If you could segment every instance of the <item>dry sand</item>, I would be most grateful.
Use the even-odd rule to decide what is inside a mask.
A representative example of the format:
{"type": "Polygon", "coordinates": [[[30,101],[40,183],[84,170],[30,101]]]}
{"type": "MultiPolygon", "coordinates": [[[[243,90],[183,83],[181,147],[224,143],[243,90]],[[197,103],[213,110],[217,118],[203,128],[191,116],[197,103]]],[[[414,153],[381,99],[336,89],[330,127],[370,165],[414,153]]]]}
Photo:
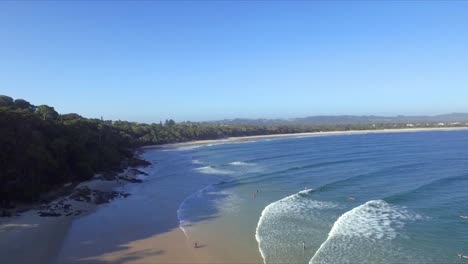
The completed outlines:
{"type": "Polygon", "coordinates": [[[223,263],[222,259],[215,259],[210,253],[208,248],[201,245],[197,248],[188,243],[184,234],[178,227],[168,232],[140,240],[132,241],[127,244],[121,245],[122,250],[82,259],[84,262],[93,261],[100,263],[114,263],[137,264],[160,263],[223,263]]]}
{"type": "Polygon", "coordinates": [[[280,134],[260,135],[254,136],[230,137],[221,139],[209,140],[201,140],[170,144],[148,146],[143,148],[149,148],[160,147],[164,148],[185,147],[192,147],[204,145],[217,144],[229,143],[234,142],[245,142],[254,141],[260,139],[294,138],[303,137],[323,136],[332,135],[346,135],[359,134],[382,133],[400,133],[432,131],[445,131],[468,130],[468,127],[435,127],[431,128],[414,128],[392,129],[366,130],[333,131],[321,132],[312,132],[298,133],[280,134]]]}
{"type": "MultiPolygon", "coordinates": [[[[83,216],[39,217],[35,209],[16,217],[0,219],[0,263],[28,264],[33,263],[54,263],[56,258],[60,251],[64,239],[74,219],[83,216]]],[[[82,260],[89,263],[94,261],[100,263],[193,263],[222,263],[227,261],[214,257],[208,246],[195,249],[191,243],[187,241],[182,231],[178,227],[167,232],[139,240],[132,241],[122,246],[120,250],[82,260]]],[[[459,127],[445,128],[428,128],[346,131],[285,134],[227,138],[228,139],[196,141],[166,145],[161,147],[188,147],[201,145],[248,141],[260,139],[269,139],[291,137],[304,137],[332,135],[375,133],[385,133],[431,131],[467,130],[467,127],[459,127]]],[[[114,181],[102,181],[95,180],[80,184],[80,186],[88,186],[93,189],[109,191],[122,184],[114,181]]],[[[96,204],[71,201],[74,208],[86,210],[88,215],[98,208],[96,204]]],[[[257,258],[251,262],[258,262],[257,258]]]]}

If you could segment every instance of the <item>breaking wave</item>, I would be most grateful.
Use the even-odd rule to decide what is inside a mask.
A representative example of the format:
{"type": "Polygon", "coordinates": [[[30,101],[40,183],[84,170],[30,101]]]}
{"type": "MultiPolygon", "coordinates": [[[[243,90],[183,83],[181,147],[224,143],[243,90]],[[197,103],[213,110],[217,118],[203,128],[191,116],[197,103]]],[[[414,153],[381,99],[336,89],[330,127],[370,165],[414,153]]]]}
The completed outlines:
{"type": "Polygon", "coordinates": [[[382,200],[371,200],[362,205],[356,207],[340,216],[333,225],[326,240],[319,248],[310,261],[309,264],[324,263],[348,263],[405,262],[414,262],[419,260],[416,257],[411,255],[408,250],[398,246],[398,244],[391,241],[402,235],[400,232],[407,222],[422,219],[420,215],[409,211],[404,207],[389,204],[382,200]]]}
{"type": "Polygon", "coordinates": [[[229,165],[240,166],[251,166],[255,165],[254,163],[250,163],[239,161],[235,161],[228,164],[231,164],[229,165]]]}
{"type": "Polygon", "coordinates": [[[327,220],[331,214],[324,214],[325,211],[333,211],[340,207],[336,203],[320,201],[310,199],[314,189],[307,189],[272,203],[265,207],[261,214],[256,230],[255,236],[258,243],[260,253],[265,263],[288,263],[297,262],[297,256],[303,255],[305,263],[309,260],[313,254],[310,250],[319,246],[320,238],[326,239],[327,232],[323,230],[328,230],[327,220]],[[302,241],[307,245],[307,251],[303,250],[302,241]],[[306,224],[312,221],[318,224],[312,226],[306,224]]]}
{"type": "Polygon", "coordinates": [[[221,174],[225,175],[227,174],[231,174],[234,172],[227,170],[225,170],[213,167],[214,166],[205,166],[197,168],[195,170],[201,173],[206,174],[221,174]]]}

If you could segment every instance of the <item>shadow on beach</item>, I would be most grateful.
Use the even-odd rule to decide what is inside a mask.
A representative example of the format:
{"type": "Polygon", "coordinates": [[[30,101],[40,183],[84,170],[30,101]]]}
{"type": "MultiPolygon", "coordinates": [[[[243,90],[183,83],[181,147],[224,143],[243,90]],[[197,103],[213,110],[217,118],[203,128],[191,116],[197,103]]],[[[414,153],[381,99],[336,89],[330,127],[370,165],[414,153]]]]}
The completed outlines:
{"type": "MultiPolygon", "coordinates": [[[[186,220],[190,223],[187,227],[195,223],[215,218],[218,214],[217,203],[227,195],[214,192],[205,192],[207,199],[198,199],[192,196],[208,185],[218,182],[220,177],[198,173],[190,168],[187,164],[190,160],[188,155],[180,152],[164,152],[153,150],[149,150],[145,153],[146,159],[151,160],[157,155],[159,164],[170,161],[172,165],[161,169],[155,167],[155,171],[150,171],[147,181],[141,184],[129,186],[128,190],[131,194],[129,198],[115,201],[101,208],[94,213],[86,216],[75,221],[70,229],[61,251],[55,263],[83,263],[87,264],[96,263],[126,263],[132,261],[140,261],[168,254],[168,246],[177,253],[179,248],[188,248],[192,247],[182,234],[174,241],[174,245],[165,245],[155,239],[179,229],[179,220],[176,212],[184,201],[187,208],[186,220]],[[171,176],[165,178],[166,174],[171,176]]],[[[207,247],[201,240],[198,249],[207,247]]]]}

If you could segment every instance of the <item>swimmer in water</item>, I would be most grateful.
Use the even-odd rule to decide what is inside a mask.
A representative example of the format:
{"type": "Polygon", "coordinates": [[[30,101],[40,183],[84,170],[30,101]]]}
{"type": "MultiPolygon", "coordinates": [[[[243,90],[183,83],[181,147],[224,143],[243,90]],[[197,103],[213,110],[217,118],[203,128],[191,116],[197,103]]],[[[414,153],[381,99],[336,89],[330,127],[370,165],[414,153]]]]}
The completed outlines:
{"type": "Polygon", "coordinates": [[[302,243],[303,250],[305,250],[306,246],[305,247],[305,242],[303,240],[302,243]]]}
{"type": "Polygon", "coordinates": [[[462,218],[466,220],[468,220],[468,216],[462,216],[464,215],[460,216],[460,218],[462,218]]]}

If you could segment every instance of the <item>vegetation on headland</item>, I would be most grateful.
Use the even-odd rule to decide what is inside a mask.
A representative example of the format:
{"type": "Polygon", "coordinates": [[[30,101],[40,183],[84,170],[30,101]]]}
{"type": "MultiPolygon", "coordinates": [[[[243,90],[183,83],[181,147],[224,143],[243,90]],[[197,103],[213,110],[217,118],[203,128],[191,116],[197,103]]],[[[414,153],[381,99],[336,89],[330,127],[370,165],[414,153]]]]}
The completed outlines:
{"type": "MultiPolygon", "coordinates": [[[[318,125],[262,125],[205,123],[185,122],[177,123],[171,120],[161,123],[153,124],[85,118],[77,114],[60,114],[52,107],[45,105],[36,106],[23,99],[13,99],[7,96],[0,96],[0,207],[8,207],[11,201],[19,201],[28,202],[37,200],[42,193],[58,188],[65,183],[89,180],[95,173],[107,171],[120,171],[123,167],[139,161],[133,157],[135,149],[141,146],[148,145],[223,138],[230,137],[327,131],[338,131],[393,128],[407,128],[408,124],[401,123],[318,125]]],[[[426,123],[413,125],[415,127],[426,127],[437,126],[437,124],[426,123]]]]}

